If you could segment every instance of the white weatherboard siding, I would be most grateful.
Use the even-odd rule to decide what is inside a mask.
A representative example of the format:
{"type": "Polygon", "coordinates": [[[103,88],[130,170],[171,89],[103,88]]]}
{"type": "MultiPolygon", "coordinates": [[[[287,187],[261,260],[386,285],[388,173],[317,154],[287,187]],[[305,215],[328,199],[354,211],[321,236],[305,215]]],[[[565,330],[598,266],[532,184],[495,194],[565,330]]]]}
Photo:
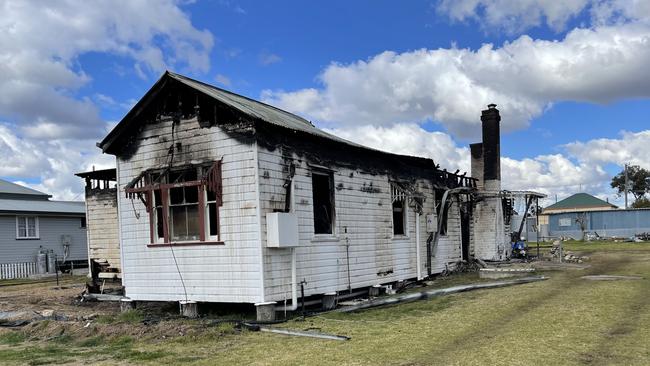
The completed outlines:
{"type": "Polygon", "coordinates": [[[476,257],[480,259],[494,261],[504,260],[509,256],[510,252],[509,238],[507,234],[510,230],[510,226],[504,224],[502,200],[498,197],[486,197],[476,205],[473,218],[474,238],[476,240],[475,251],[476,257]]]}
{"type": "MultiPolygon", "coordinates": [[[[417,275],[416,255],[415,214],[412,208],[408,208],[408,236],[392,238],[392,205],[388,175],[372,174],[347,168],[331,167],[334,175],[336,228],[333,236],[314,236],[311,166],[303,159],[293,155],[283,156],[279,148],[272,151],[260,147],[258,153],[260,186],[261,228],[261,240],[263,248],[265,296],[267,300],[277,301],[291,298],[291,249],[266,248],[266,213],[284,209],[286,191],[283,185],[288,176],[288,166],[292,160],[296,167],[292,192],[292,208],[298,217],[300,245],[297,249],[297,281],[306,280],[305,295],[322,294],[328,292],[347,290],[348,286],[348,257],[345,244],[349,242],[349,260],[351,288],[358,288],[413,278],[417,275]]],[[[441,238],[435,251],[432,265],[434,273],[438,273],[461,258],[461,235],[458,205],[454,203],[449,214],[448,235],[441,238]]],[[[426,241],[429,236],[426,232],[425,215],[434,212],[434,194],[429,182],[421,180],[417,183],[419,191],[425,194],[424,212],[420,219],[420,234],[421,272],[426,276],[426,241]]]]}
{"type": "Polygon", "coordinates": [[[105,260],[109,263],[110,267],[120,269],[120,251],[118,231],[117,206],[117,198],[116,189],[94,189],[86,193],[86,205],[88,233],[88,247],[90,259],[99,260],[105,260]]]}
{"type": "MultiPolygon", "coordinates": [[[[223,204],[220,208],[220,226],[222,245],[177,246],[173,248],[190,300],[208,302],[258,302],[263,297],[260,290],[261,276],[256,190],[255,143],[233,138],[218,127],[200,128],[196,119],[181,121],[175,131],[175,142],[182,142],[182,151],[174,153],[174,166],[222,159],[223,204]]],[[[130,200],[125,197],[124,188],[129,182],[144,170],[164,167],[169,163],[168,150],[172,143],[171,120],[164,120],[153,124],[144,125],[136,140],[137,150],[131,157],[118,157],[118,187],[124,280],[127,296],[135,300],[157,300],[164,301],[185,300],[185,295],[170,247],[146,247],[149,242],[149,216],[140,200],[130,200]]]]}

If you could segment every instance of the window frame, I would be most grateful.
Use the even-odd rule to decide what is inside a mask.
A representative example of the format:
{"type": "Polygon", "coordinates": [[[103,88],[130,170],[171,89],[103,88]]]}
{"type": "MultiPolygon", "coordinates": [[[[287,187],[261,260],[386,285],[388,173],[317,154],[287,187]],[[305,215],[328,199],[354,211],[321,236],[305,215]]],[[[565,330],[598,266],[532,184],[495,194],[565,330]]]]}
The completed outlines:
{"type": "Polygon", "coordinates": [[[391,233],[393,239],[410,239],[409,220],[409,201],[410,195],[399,185],[395,183],[391,182],[390,184],[391,188],[391,226],[392,230],[391,233]],[[402,201],[402,215],[403,233],[399,234],[395,233],[395,209],[394,204],[398,201],[402,201]]]}
{"type": "Polygon", "coordinates": [[[208,164],[176,167],[168,171],[147,171],[136,179],[146,183],[140,183],[140,187],[129,187],[125,189],[128,195],[135,195],[142,200],[146,207],[149,217],[150,241],[148,247],[192,245],[222,245],[219,209],[222,205],[222,187],[221,160],[208,164]],[[198,196],[197,219],[199,226],[199,240],[183,240],[173,241],[171,237],[170,207],[172,207],[170,199],[170,190],[174,188],[186,188],[189,187],[196,187],[198,196]],[[167,183],[169,173],[193,169],[197,169],[197,179],[183,182],[167,183]],[[209,216],[209,204],[212,202],[216,205],[216,215],[215,219],[217,235],[210,235],[209,216]],[[207,201],[208,190],[210,189],[208,174],[212,174],[217,179],[215,197],[213,201],[207,201]],[[159,207],[162,212],[162,221],[163,237],[158,236],[158,223],[160,219],[158,212],[159,207]],[[154,182],[153,176],[160,178],[161,173],[166,175],[162,178],[164,182],[154,182]],[[161,205],[157,204],[155,192],[159,192],[161,205]],[[217,172],[212,173],[213,168],[217,172]]]}
{"type": "Polygon", "coordinates": [[[312,197],[312,226],[315,240],[323,239],[336,238],[337,233],[336,226],[336,213],[335,190],[334,175],[333,171],[329,170],[312,167],[311,171],[312,197]],[[316,233],[316,207],[314,201],[314,177],[315,175],[327,177],[329,182],[328,187],[331,210],[330,227],[330,233],[316,233]]]}
{"type": "Polygon", "coordinates": [[[17,215],[15,220],[16,228],[16,240],[40,240],[40,228],[39,217],[34,215],[17,215]],[[25,221],[25,236],[20,236],[19,225],[19,221],[22,217],[25,221]],[[34,230],[35,236],[29,236],[29,218],[34,218],[34,230]]]}

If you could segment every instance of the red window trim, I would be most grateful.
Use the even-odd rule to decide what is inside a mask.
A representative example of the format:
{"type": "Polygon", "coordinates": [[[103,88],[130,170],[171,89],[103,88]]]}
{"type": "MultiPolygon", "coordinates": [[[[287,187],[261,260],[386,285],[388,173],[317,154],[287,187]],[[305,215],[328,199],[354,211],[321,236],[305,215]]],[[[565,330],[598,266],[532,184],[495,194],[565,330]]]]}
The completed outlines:
{"type": "Polygon", "coordinates": [[[163,243],[147,244],[147,247],[153,248],[157,247],[180,246],[191,246],[214,245],[225,245],[225,242],[221,241],[197,241],[195,242],[181,242],[163,243]]]}
{"type": "MultiPolygon", "coordinates": [[[[208,176],[200,180],[182,182],[169,184],[163,183],[150,184],[137,187],[129,187],[124,190],[132,200],[134,195],[143,201],[149,214],[150,234],[150,243],[146,246],[150,247],[171,246],[212,245],[224,245],[223,241],[206,241],[205,211],[207,207],[204,192],[207,189],[211,188],[215,190],[215,194],[217,207],[222,207],[222,176],[221,172],[222,162],[219,160],[214,163],[208,171],[208,176]],[[169,189],[179,187],[196,187],[200,191],[198,195],[199,199],[199,226],[200,236],[199,241],[185,242],[170,242],[169,229],[169,189]],[[155,222],[156,208],[155,210],[154,193],[155,190],[159,190],[161,194],[163,221],[163,229],[164,243],[155,242],[156,231],[155,222]]],[[[221,235],[219,220],[219,211],[217,208],[216,213],[216,218],[219,235],[221,235]]],[[[145,174],[143,173],[135,184],[138,184],[144,178],[145,174]]]]}

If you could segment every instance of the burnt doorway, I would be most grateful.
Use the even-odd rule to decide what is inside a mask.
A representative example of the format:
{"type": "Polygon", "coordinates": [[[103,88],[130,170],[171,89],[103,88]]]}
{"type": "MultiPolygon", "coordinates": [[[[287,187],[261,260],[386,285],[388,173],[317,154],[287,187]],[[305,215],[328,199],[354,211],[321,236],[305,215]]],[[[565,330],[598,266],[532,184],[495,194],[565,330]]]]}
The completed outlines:
{"type": "Polygon", "coordinates": [[[461,231],[461,244],[462,260],[469,261],[470,257],[470,228],[471,210],[471,206],[470,202],[460,205],[461,231]]]}

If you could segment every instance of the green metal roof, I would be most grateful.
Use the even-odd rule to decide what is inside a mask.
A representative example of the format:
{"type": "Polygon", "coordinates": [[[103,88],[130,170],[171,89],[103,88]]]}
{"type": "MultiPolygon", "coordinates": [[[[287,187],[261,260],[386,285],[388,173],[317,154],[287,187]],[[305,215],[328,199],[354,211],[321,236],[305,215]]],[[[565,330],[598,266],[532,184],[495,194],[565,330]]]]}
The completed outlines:
{"type": "Polygon", "coordinates": [[[581,209],[584,208],[596,208],[607,207],[618,208],[617,206],[586,193],[579,193],[571,196],[552,205],[545,208],[544,211],[551,210],[581,209]]]}

